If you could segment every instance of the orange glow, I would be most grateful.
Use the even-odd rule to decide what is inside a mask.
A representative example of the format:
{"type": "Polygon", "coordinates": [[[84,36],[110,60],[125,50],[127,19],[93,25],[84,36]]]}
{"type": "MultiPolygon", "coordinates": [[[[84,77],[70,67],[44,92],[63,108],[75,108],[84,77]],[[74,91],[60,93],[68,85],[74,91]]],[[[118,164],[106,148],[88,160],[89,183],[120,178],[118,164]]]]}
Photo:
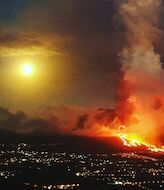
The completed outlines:
{"type": "MultiPolygon", "coordinates": [[[[147,147],[147,149],[153,152],[164,152],[164,146],[160,147],[156,147],[155,145],[149,144],[145,142],[144,141],[144,140],[136,136],[137,135],[122,133],[118,133],[118,137],[122,140],[124,145],[128,147],[132,147],[130,148],[141,146],[147,147]]],[[[125,126],[124,126],[120,128],[125,128],[125,126]]]]}

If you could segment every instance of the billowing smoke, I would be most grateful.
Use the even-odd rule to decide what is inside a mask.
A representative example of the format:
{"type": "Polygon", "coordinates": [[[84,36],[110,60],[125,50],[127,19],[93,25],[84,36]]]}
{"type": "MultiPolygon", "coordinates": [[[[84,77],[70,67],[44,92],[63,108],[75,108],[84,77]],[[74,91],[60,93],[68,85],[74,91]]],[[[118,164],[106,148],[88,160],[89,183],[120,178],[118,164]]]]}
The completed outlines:
{"type": "Polygon", "coordinates": [[[124,133],[134,134],[142,138],[145,142],[160,146],[163,143],[160,141],[164,125],[164,90],[163,86],[164,82],[164,72],[160,60],[160,56],[155,50],[155,45],[159,39],[161,32],[158,26],[158,15],[160,7],[161,1],[159,0],[122,0],[119,5],[119,13],[121,17],[126,30],[126,43],[120,55],[120,59],[122,64],[122,79],[119,86],[117,96],[118,100],[116,112],[117,112],[119,122],[125,126],[124,133]]]}
{"type": "Polygon", "coordinates": [[[13,132],[25,134],[30,133],[38,132],[47,133],[51,133],[56,130],[57,132],[57,127],[58,123],[57,122],[55,123],[54,121],[53,125],[47,120],[38,116],[34,116],[32,117],[28,115],[22,111],[12,112],[8,109],[0,106],[0,133],[3,131],[13,132]]]}
{"type": "Polygon", "coordinates": [[[107,109],[90,109],[77,106],[60,106],[44,107],[40,108],[33,113],[29,114],[22,111],[13,112],[6,108],[0,106],[0,134],[4,131],[21,134],[50,135],[62,135],[60,134],[73,135],[97,136],[104,135],[110,135],[112,130],[116,130],[114,122],[116,117],[115,110],[107,109]],[[108,127],[110,123],[110,128],[108,127]]]}

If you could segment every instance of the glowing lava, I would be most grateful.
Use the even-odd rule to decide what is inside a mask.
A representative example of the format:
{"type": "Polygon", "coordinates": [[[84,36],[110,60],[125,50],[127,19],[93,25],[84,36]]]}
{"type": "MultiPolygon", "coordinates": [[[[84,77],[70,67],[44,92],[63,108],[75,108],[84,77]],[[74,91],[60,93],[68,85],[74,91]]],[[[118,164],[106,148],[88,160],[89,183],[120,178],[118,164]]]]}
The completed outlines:
{"type": "MultiPolygon", "coordinates": [[[[123,143],[125,146],[133,148],[134,147],[144,146],[145,147],[149,150],[153,152],[164,152],[164,146],[160,147],[156,147],[155,145],[149,144],[145,142],[143,142],[145,141],[135,135],[123,133],[121,131],[119,134],[118,132],[118,136],[123,142],[123,143]]],[[[125,127],[126,126],[122,126],[118,129],[121,130],[119,129],[124,129],[125,127]]]]}

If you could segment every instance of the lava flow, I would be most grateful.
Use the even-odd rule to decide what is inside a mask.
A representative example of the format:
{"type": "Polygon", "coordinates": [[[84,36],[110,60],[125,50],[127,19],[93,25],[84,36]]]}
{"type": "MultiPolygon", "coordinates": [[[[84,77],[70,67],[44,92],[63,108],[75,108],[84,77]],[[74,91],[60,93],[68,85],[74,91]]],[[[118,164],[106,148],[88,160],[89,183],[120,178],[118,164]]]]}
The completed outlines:
{"type": "MultiPolygon", "coordinates": [[[[148,151],[149,150],[153,152],[164,152],[164,146],[160,147],[156,147],[155,145],[149,144],[145,142],[144,141],[144,140],[135,135],[123,133],[124,132],[118,132],[118,135],[117,135],[123,142],[123,143],[125,146],[133,148],[134,147],[146,147],[148,151]]],[[[120,128],[119,126],[119,130],[121,130],[126,128],[125,126],[121,126],[120,128]]]]}

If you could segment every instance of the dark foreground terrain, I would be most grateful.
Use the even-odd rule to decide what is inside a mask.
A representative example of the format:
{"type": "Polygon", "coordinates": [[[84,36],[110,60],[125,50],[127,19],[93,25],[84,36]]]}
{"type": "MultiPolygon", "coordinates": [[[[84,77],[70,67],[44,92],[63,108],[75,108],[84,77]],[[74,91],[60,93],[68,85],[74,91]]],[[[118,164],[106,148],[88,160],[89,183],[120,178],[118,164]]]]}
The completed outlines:
{"type": "Polygon", "coordinates": [[[35,138],[35,140],[25,141],[25,139],[17,139],[17,141],[10,140],[11,142],[4,141],[0,143],[0,190],[14,190],[12,189],[21,190],[44,190],[48,189],[52,190],[63,189],[86,190],[135,190],[139,189],[152,190],[164,190],[164,154],[152,153],[148,151],[139,149],[131,151],[127,149],[121,149],[120,142],[113,144],[110,142],[114,139],[108,141],[107,139],[99,140],[83,138],[57,137],[54,139],[46,139],[46,143],[35,138]]]}

